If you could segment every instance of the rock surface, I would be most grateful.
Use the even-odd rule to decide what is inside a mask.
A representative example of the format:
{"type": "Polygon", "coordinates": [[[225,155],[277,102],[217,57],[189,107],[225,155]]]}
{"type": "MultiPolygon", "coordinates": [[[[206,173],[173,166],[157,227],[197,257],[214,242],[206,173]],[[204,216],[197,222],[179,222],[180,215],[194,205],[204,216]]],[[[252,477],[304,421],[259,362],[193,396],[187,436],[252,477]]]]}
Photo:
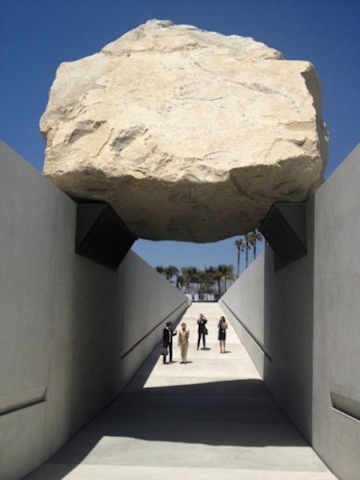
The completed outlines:
{"type": "Polygon", "coordinates": [[[165,21],[152,20],[131,31],[92,56],[73,62],[60,64],[40,126],[47,143],[44,175],[70,196],[107,201],[136,236],[147,239],[210,242],[244,233],[258,226],[274,202],[294,202],[306,200],[322,181],[327,159],[327,132],[322,118],[320,85],[313,66],[307,61],[285,61],[281,53],[249,38],[223,35],[165,21]]]}

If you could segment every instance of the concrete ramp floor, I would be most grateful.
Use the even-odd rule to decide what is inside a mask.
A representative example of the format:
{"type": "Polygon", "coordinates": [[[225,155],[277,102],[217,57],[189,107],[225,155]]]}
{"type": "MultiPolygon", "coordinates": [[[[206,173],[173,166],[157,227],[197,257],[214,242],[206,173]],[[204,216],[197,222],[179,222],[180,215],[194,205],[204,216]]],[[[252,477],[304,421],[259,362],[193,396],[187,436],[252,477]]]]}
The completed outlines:
{"type": "Polygon", "coordinates": [[[217,304],[194,303],[182,317],[190,329],[190,344],[187,365],[181,364],[175,336],[173,363],[163,365],[159,345],[118,399],[47,462],[25,479],[27,480],[157,480],[161,479],[182,480],[327,480],[336,478],[327,468],[273,401],[252,362],[231,326],[227,331],[226,354],[220,354],[217,336],[217,321],[223,313],[217,304]],[[197,332],[196,320],[201,311],[208,319],[208,331],[206,349],[196,350],[197,332]]]}

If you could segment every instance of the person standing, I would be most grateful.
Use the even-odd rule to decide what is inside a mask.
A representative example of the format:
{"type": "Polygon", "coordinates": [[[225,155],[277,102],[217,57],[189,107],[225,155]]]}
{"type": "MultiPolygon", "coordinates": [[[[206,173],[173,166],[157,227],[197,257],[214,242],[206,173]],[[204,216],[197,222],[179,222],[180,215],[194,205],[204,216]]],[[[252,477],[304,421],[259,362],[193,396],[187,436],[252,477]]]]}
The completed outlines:
{"type": "Polygon", "coordinates": [[[172,337],[177,334],[177,331],[173,332],[172,325],[171,321],[167,322],[166,321],[166,325],[163,331],[163,363],[166,363],[166,357],[168,353],[169,355],[169,362],[172,363],[173,353],[173,341],[172,337]]]}
{"type": "Polygon", "coordinates": [[[189,342],[189,337],[190,333],[189,330],[187,330],[185,321],[181,324],[181,328],[178,334],[178,344],[180,348],[181,359],[180,363],[185,364],[187,363],[187,354],[189,342]]]}
{"type": "Polygon", "coordinates": [[[226,352],[226,348],[225,344],[226,340],[226,330],[228,327],[226,320],[224,316],[221,316],[221,317],[218,324],[218,339],[220,343],[220,353],[224,353],[226,352]]]}
{"type": "Polygon", "coordinates": [[[198,335],[197,350],[199,350],[200,344],[201,338],[202,340],[204,350],[206,347],[206,338],[207,330],[206,326],[207,320],[204,315],[201,312],[200,315],[197,321],[198,325],[198,335]]]}

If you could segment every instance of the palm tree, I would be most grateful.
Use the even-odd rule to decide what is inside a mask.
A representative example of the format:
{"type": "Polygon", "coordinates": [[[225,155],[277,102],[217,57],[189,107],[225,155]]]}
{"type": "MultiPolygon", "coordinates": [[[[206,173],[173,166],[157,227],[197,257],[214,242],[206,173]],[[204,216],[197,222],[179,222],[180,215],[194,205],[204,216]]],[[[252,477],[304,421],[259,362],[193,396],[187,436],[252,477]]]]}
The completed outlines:
{"type": "Polygon", "coordinates": [[[263,237],[261,233],[256,229],[256,230],[248,232],[245,236],[246,250],[246,268],[248,265],[248,252],[252,247],[253,253],[253,258],[255,261],[257,252],[257,246],[258,242],[262,241],[263,237]]]}
{"type": "Polygon", "coordinates": [[[257,229],[249,233],[251,234],[250,241],[250,245],[252,246],[253,250],[253,255],[254,259],[256,259],[256,255],[257,251],[256,252],[257,243],[262,241],[263,240],[263,236],[257,229]]]}
{"type": "Polygon", "coordinates": [[[176,280],[176,287],[181,291],[183,291],[183,287],[185,286],[185,279],[183,275],[179,274],[178,273],[176,280]]]}
{"type": "Polygon", "coordinates": [[[215,283],[216,281],[217,287],[218,298],[220,298],[222,295],[222,286],[221,281],[223,277],[223,268],[221,268],[225,266],[218,265],[217,267],[213,267],[212,276],[215,283]]]}
{"type": "Polygon", "coordinates": [[[158,266],[157,265],[156,270],[159,274],[164,275],[165,270],[163,266],[158,266]]]}
{"type": "Polygon", "coordinates": [[[215,283],[217,284],[217,288],[219,288],[218,280],[217,275],[217,271],[216,267],[212,266],[205,268],[205,272],[207,276],[207,282],[210,287],[211,284],[211,288],[215,283]]]}
{"type": "Polygon", "coordinates": [[[240,273],[240,268],[241,252],[243,252],[245,248],[244,243],[244,239],[240,237],[240,238],[235,241],[235,243],[234,243],[237,249],[237,277],[239,277],[240,273]]]}
{"type": "Polygon", "coordinates": [[[250,243],[251,245],[252,232],[249,232],[244,235],[245,241],[245,265],[247,269],[249,261],[248,253],[250,248],[251,248],[250,243]]]}
{"type": "Polygon", "coordinates": [[[233,281],[234,279],[234,275],[233,271],[234,269],[233,265],[228,264],[227,266],[226,264],[224,269],[223,267],[224,277],[223,275],[224,286],[224,290],[226,293],[227,289],[227,281],[233,281]]]}
{"type": "Polygon", "coordinates": [[[187,289],[187,293],[194,293],[194,288],[191,287],[191,285],[199,283],[198,282],[199,273],[196,267],[190,267],[183,267],[182,270],[182,274],[184,278],[184,283],[187,289]]]}
{"type": "Polygon", "coordinates": [[[164,269],[164,272],[167,280],[170,281],[171,281],[172,278],[179,273],[179,272],[178,268],[172,265],[169,266],[164,269]]]}
{"type": "Polygon", "coordinates": [[[212,294],[213,292],[213,287],[212,289],[214,282],[212,272],[212,267],[208,268],[205,268],[205,270],[200,270],[198,273],[198,292],[200,295],[205,294],[212,294]]]}
{"type": "Polygon", "coordinates": [[[227,281],[229,280],[233,280],[233,266],[231,265],[222,264],[215,267],[216,268],[212,267],[212,275],[214,280],[217,284],[218,295],[219,299],[222,295],[227,289],[227,281]]]}

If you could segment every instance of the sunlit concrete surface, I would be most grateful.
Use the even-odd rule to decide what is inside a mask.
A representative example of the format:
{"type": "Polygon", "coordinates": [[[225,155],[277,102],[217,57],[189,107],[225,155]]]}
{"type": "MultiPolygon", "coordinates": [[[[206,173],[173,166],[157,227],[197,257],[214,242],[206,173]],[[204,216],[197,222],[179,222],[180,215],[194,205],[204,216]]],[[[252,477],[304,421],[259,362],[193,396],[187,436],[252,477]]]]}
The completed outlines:
{"type": "Polygon", "coordinates": [[[180,364],[179,350],[175,336],[174,353],[174,363],[164,365],[160,356],[160,343],[118,399],[77,435],[45,464],[25,478],[29,480],[108,480],[112,479],[147,480],[166,478],[173,480],[233,480],[237,478],[244,480],[328,480],[336,478],[327,468],[273,401],[246,351],[230,325],[227,336],[227,352],[220,355],[217,337],[217,321],[223,313],[217,304],[194,303],[187,311],[182,320],[188,324],[190,331],[190,344],[187,365],[180,364]],[[201,311],[208,319],[208,332],[206,350],[196,350],[197,332],[196,319],[201,311]]]}

